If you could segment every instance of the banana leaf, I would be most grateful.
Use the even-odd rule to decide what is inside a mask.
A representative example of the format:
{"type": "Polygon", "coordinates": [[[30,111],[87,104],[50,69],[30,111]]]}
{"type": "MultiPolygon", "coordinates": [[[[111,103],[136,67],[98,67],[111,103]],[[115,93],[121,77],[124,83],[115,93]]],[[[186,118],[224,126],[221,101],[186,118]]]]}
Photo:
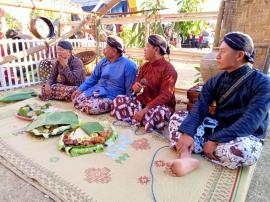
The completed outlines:
{"type": "Polygon", "coordinates": [[[88,122],[80,124],[80,127],[86,134],[91,135],[91,134],[100,132],[104,130],[104,127],[100,124],[97,122],[88,122]]]}
{"type": "Polygon", "coordinates": [[[32,98],[38,95],[37,94],[35,91],[27,91],[29,92],[24,92],[14,93],[9,95],[3,96],[5,97],[0,97],[0,102],[8,103],[15,102],[27,99],[32,98]]]}
{"type": "Polygon", "coordinates": [[[43,105],[40,105],[35,103],[33,104],[28,104],[22,107],[20,107],[17,114],[24,117],[28,117],[30,118],[35,117],[35,118],[40,115],[44,113],[48,112],[50,111],[48,110],[53,111],[49,109],[51,105],[50,103],[47,103],[43,105]]]}
{"type": "Polygon", "coordinates": [[[104,150],[104,145],[100,144],[97,144],[97,145],[85,147],[81,146],[82,147],[77,146],[73,147],[67,146],[69,147],[65,147],[65,150],[68,155],[73,157],[76,156],[82,155],[83,154],[92,153],[96,152],[94,153],[103,152],[104,150]]]}
{"type": "Polygon", "coordinates": [[[79,125],[78,115],[71,111],[66,111],[68,112],[50,112],[42,114],[39,116],[38,116],[36,120],[35,120],[26,127],[26,131],[30,132],[32,130],[42,126],[61,125],[71,125],[73,129],[79,125]]]}

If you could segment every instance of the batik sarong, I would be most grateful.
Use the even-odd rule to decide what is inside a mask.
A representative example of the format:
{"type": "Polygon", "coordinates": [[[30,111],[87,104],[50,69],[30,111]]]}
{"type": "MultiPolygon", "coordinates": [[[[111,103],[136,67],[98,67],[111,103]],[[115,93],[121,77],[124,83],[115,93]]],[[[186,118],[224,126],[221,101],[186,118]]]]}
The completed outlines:
{"type": "Polygon", "coordinates": [[[141,111],[143,107],[140,101],[135,98],[137,97],[130,97],[123,95],[121,95],[116,97],[113,101],[111,115],[115,116],[117,120],[124,121],[125,121],[132,125],[134,124],[138,126],[144,126],[146,132],[151,132],[156,129],[157,130],[162,130],[168,123],[170,117],[172,113],[170,109],[166,106],[165,105],[161,106],[154,107],[148,110],[143,119],[141,122],[137,122],[134,118],[134,116],[137,112],[141,111]]]}
{"type": "Polygon", "coordinates": [[[71,97],[72,93],[78,89],[78,86],[68,86],[61,84],[57,83],[59,84],[53,84],[51,87],[51,96],[45,95],[45,86],[42,86],[41,91],[41,95],[39,95],[39,98],[44,101],[53,99],[58,100],[71,101],[71,97]]]}
{"type": "Polygon", "coordinates": [[[88,114],[93,115],[99,114],[106,113],[111,111],[111,108],[112,100],[108,98],[98,97],[89,96],[89,97],[84,94],[86,93],[83,93],[74,99],[74,107],[79,110],[88,114]]]}
{"type": "MultiPolygon", "coordinates": [[[[252,165],[256,163],[261,153],[263,145],[262,146],[262,141],[258,138],[252,135],[244,137],[238,137],[231,141],[224,143],[219,143],[215,151],[214,150],[214,155],[220,160],[210,160],[215,163],[231,169],[234,169],[240,166],[248,166],[252,165]]],[[[205,129],[209,130],[213,130],[218,124],[217,120],[206,117],[201,125],[197,128],[197,132],[194,137],[194,142],[195,146],[194,149],[194,153],[199,153],[203,155],[203,147],[206,142],[204,138],[205,129]]],[[[181,133],[177,130],[181,124],[186,117],[188,113],[184,111],[178,111],[171,116],[169,124],[170,142],[171,147],[175,147],[176,143],[181,138],[181,133]]]]}

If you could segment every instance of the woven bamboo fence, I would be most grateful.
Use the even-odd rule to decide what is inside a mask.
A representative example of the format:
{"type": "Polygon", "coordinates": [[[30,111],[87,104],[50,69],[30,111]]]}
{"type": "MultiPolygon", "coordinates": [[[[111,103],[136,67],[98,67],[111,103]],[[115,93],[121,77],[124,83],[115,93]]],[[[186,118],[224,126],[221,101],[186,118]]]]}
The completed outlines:
{"type": "Polygon", "coordinates": [[[232,31],[239,31],[244,32],[250,35],[253,39],[255,44],[255,48],[256,58],[254,66],[262,69],[265,63],[266,59],[267,51],[270,45],[270,0],[227,0],[225,3],[224,19],[221,33],[222,37],[225,33],[232,31]]]}

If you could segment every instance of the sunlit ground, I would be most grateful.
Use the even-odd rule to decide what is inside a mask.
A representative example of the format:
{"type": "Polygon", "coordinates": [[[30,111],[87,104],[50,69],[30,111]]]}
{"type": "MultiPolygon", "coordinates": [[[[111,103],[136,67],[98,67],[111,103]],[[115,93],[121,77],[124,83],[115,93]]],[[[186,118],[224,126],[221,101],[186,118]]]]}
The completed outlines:
{"type": "Polygon", "coordinates": [[[197,77],[196,74],[197,74],[197,70],[193,67],[198,66],[198,64],[189,64],[174,62],[172,62],[178,74],[178,77],[176,85],[177,88],[186,89],[190,88],[191,87],[196,84],[194,82],[197,77]]]}

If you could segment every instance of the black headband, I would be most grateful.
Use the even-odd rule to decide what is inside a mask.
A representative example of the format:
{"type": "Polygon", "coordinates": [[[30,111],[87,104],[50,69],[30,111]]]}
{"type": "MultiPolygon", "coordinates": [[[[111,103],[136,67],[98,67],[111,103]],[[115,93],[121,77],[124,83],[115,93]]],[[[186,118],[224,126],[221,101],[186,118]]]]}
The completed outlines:
{"type": "Polygon", "coordinates": [[[71,43],[67,41],[60,41],[57,46],[58,46],[62,48],[68,50],[72,50],[73,48],[71,43]]]}
{"type": "Polygon", "coordinates": [[[254,47],[252,39],[247,35],[243,33],[239,32],[229,32],[231,33],[227,33],[224,37],[224,42],[230,47],[235,50],[244,51],[245,53],[245,59],[247,62],[254,63],[255,54],[254,51],[254,47]]]}
{"type": "Polygon", "coordinates": [[[170,50],[168,45],[164,37],[161,36],[156,34],[152,34],[154,35],[150,35],[148,38],[148,43],[152,45],[152,46],[156,46],[159,47],[162,55],[169,54],[170,54],[170,50]]]}
{"type": "Polygon", "coordinates": [[[108,36],[107,39],[107,44],[112,47],[117,49],[118,51],[122,53],[124,50],[124,46],[122,41],[121,38],[112,36],[108,36]]]}

